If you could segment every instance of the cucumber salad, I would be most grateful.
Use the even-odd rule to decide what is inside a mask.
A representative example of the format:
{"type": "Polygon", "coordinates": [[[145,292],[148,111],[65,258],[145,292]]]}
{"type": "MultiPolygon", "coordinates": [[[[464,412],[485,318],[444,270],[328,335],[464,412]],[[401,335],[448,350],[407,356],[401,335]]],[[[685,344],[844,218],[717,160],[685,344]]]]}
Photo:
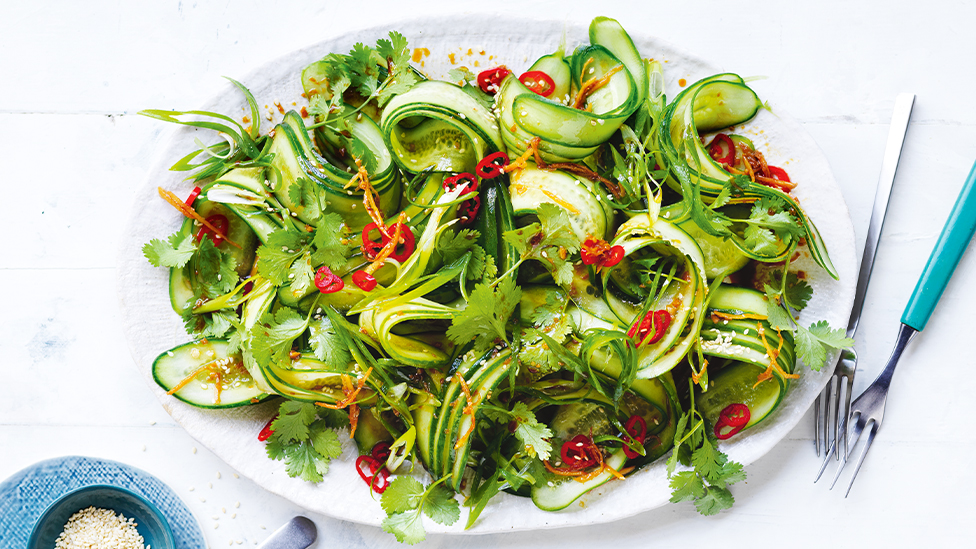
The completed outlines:
{"type": "Polygon", "coordinates": [[[398,32],[345,53],[332,53],[302,70],[303,106],[286,111],[274,127],[264,127],[258,103],[245,85],[232,80],[250,105],[244,116],[198,111],[145,110],[142,115],[206,130],[219,139],[181,158],[171,169],[188,173],[189,195],[159,188],[159,195],[185,217],[177,233],[148,242],[142,250],[153,266],[168,268],[172,310],[183,318],[190,342],[161,353],[152,366],[153,378],[171,396],[195,407],[218,409],[267,403],[268,424],[254,435],[297,482],[321,482],[349,436],[360,450],[354,468],[384,513],[383,528],[405,543],[425,539],[424,516],[441,524],[476,523],[490,500],[502,492],[530,499],[542,511],[558,511],[607,482],[622,482],[655,460],[665,460],[674,502],[690,501],[705,515],[733,505],[729,486],[746,478],[742,466],[721,452],[721,440],[745,436],[775,410],[804,366],[819,371],[829,351],[854,343],[822,320],[797,322],[813,291],[795,263],[802,253],[832,278],[839,278],[820,235],[791,192],[798,184],[748,139],[748,124],[765,106],[743,77],[728,72],[683,85],[679,94],[666,99],[662,63],[645,57],[616,20],[598,16],[589,26],[589,42],[569,50],[564,42],[519,75],[501,64],[477,71],[455,69],[443,80],[431,78],[410,62],[413,51],[398,32]]]}

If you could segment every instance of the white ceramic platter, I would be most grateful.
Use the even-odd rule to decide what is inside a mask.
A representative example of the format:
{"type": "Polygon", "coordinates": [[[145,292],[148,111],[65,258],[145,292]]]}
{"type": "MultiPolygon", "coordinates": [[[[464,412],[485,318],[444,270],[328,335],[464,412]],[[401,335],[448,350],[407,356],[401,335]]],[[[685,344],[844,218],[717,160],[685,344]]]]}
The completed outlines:
{"type": "MultiPolygon", "coordinates": [[[[151,365],[157,355],[189,339],[178,316],[171,310],[168,297],[168,270],[151,266],[142,255],[142,246],[152,238],[164,238],[178,229],[182,215],[156,195],[157,185],[186,197],[192,186],[167,168],[195,148],[194,136],[205,142],[215,142],[212,132],[179,127],[164,146],[137,197],[121,247],[118,268],[118,287],[127,339],[136,362],[167,411],[195,438],[255,483],[310,510],[348,521],[378,525],[385,515],[354,469],[355,445],[349,440],[342,456],[333,462],[324,482],[315,485],[287,476],[283,462],[270,461],[256,435],[274,412],[274,403],[223,411],[199,410],[170,397],[152,382],[151,365]]],[[[475,72],[503,63],[520,74],[537,58],[556,50],[565,32],[568,51],[587,40],[587,25],[495,18],[488,26],[480,16],[407,21],[392,28],[374,28],[350,33],[289,54],[238,79],[254,93],[265,114],[273,112],[274,121],[261,120],[263,132],[282,118],[273,104],[278,101],[286,110],[303,106],[299,76],[303,67],[331,52],[347,53],[357,41],[371,45],[394,29],[406,36],[411,46],[430,50],[417,66],[434,77],[442,77],[452,68],[465,65],[475,72]]],[[[844,200],[822,151],[801,126],[784,112],[789,107],[763,95],[761,80],[753,87],[773,107],[736,132],[750,136],[771,164],[784,167],[799,187],[793,192],[821,232],[841,279],[833,281],[804,253],[794,266],[805,271],[815,293],[801,319],[806,324],[825,318],[833,327],[845,327],[853,300],[856,272],[854,234],[844,200]]],[[[612,481],[558,514],[539,511],[530,500],[503,494],[493,500],[473,529],[464,531],[465,516],[451,527],[426,522],[428,532],[481,533],[574,526],[617,520],[664,505],[670,496],[663,459],[623,481],[612,481]]],[[[801,367],[802,374],[774,414],[747,434],[721,446],[733,460],[747,465],[763,455],[789,433],[805,414],[829,375],[828,368],[818,374],[801,367]]],[[[735,67],[718,68],[633,29],[628,29],[642,55],[663,61],[668,98],[673,98],[683,86],[718,72],[735,71],[735,67]]],[[[225,91],[204,105],[182,105],[177,108],[207,110],[243,118],[246,104],[241,94],[228,84],[225,91]]]]}

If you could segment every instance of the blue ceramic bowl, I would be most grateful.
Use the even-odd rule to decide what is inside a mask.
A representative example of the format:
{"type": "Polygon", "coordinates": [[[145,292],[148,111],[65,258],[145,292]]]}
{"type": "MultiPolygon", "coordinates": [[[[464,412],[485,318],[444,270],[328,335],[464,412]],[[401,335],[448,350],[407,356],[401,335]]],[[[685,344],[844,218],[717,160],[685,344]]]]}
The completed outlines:
{"type": "Polygon", "coordinates": [[[89,485],[67,493],[50,505],[35,523],[27,547],[29,549],[52,549],[70,517],[77,512],[90,506],[113,510],[117,514],[121,513],[125,518],[133,518],[138,525],[137,530],[144,539],[144,543],[155,549],[175,549],[173,534],[165,518],[155,505],[138,494],[119,487],[107,485],[89,485]]]}

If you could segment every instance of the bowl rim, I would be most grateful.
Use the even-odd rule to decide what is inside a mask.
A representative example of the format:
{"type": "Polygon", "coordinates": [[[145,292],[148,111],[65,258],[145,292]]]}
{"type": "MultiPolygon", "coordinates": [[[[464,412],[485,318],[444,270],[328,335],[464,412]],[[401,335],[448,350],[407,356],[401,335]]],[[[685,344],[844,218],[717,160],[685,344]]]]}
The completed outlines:
{"type": "MultiPolygon", "coordinates": [[[[30,548],[36,541],[40,526],[46,523],[55,509],[65,500],[85,492],[97,490],[108,490],[118,492],[139,501],[149,509],[156,517],[162,525],[163,540],[153,540],[152,547],[160,549],[175,549],[175,538],[166,516],[154,503],[144,496],[132,490],[116,485],[100,483],[77,487],[62,494],[48,505],[38,517],[31,528],[30,536],[28,538],[27,547],[30,548]]],[[[93,505],[88,505],[75,511],[76,512],[93,505]]]]}

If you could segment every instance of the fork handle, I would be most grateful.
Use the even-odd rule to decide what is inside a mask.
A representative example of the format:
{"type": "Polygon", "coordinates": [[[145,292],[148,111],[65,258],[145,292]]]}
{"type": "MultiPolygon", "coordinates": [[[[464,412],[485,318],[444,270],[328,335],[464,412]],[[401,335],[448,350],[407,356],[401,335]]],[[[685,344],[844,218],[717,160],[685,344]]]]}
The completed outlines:
{"type": "Polygon", "coordinates": [[[919,331],[923,330],[955,269],[976,230],[976,163],[974,163],[961,191],[902,316],[901,322],[919,331]]]}

